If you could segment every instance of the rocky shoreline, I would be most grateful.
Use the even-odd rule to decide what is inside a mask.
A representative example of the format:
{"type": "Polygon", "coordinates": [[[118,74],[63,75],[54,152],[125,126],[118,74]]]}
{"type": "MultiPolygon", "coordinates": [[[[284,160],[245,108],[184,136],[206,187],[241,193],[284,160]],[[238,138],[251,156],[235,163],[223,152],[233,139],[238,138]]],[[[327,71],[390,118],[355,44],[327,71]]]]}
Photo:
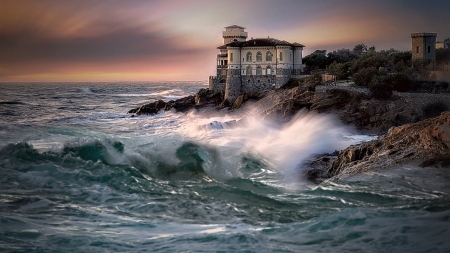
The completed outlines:
{"type": "Polygon", "coordinates": [[[166,102],[159,100],[128,111],[133,115],[155,114],[162,110],[174,110],[183,112],[208,106],[218,109],[236,110],[242,106],[249,100],[254,101],[254,107],[260,109],[259,113],[262,118],[268,118],[281,122],[287,122],[298,112],[303,109],[337,115],[344,124],[356,126],[359,132],[366,134],[375,134],[381,136],[376,140],[352,146],[333,154],[321,155],[306,165],[310,168],[305,174],[308,179],[318,182],[331,177],[342,178],[349,175],[396,166],[410,162],[418,162],[422,167],[433,166],[450,167],[450,111],[442,112],[436,110],[435,115],[428,115],[402,96],[394,96],[388,100],[375,100],[369,94],[352,89],[333,88],[318,92],[314,86],[303,85],[270,91],[265,94],[248,94],[241,96],[231,105],[222,101],[222,94],[213,92],[207,89],[201,89],[197,94],[172,101],[166,102]],[[434,118],[427,117],[440,115],[434,118]]]}

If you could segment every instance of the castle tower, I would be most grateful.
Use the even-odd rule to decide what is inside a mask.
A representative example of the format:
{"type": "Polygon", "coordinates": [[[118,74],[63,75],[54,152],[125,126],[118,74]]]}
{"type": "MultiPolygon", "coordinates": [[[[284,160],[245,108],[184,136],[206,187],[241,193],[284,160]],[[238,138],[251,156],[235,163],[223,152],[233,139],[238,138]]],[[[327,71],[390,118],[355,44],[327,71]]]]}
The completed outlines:
{"type": "Polygon", "coordinates": [[[234,25],[230,26],[224,28],[227,30],[223,31],[224,44],[226,44],[230,43],[234,41],[238,41],[243,42],[241,41],[246,41],[247,37],[248,37],[248,33],[244,31],[245,28],[240,26],[234,25]]]}
{"type": "Polygon", "coordinates": [[[433,65],[436,60],[436,41],[437,33],[413,33],[411,34],[412,40],[412,59],[413,61],[417,59],[424,59],[429,61],[433,63],[433,65]]]}

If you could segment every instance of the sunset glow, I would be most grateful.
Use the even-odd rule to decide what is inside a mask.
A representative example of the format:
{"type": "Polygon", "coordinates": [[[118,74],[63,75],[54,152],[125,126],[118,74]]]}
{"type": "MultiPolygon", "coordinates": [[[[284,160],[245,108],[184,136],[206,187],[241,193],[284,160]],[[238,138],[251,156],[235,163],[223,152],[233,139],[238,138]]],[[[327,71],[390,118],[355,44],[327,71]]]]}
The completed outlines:
{"type": "Polygon", "coordinates": [[[191,1],[172,0],[168,1],[57,1],[53,0],[31,1],[20,0],[12,1],[7,0],[0,3],[0,81],[106,81],[205,80],[215,72],[216,47],[222,44],[221,32],[225,26],[236,24],[246,27],[250,37],[270,37],[305,44],[305,55],[317,49],[333,50],[344,47],[349,48],[361,43],[381,49],[395,48],[402,50],[410,50],[410,33],[419,31],[438,32],[438,40],[450,37],[446,24],[450,24],[450,17],[446,12],[450,7],[450,1],[433,1],[426,4],[422,1],[384,1],[332,0],[316,2],[285,0],[280,2],[251,0],[237,1],[211,1],[207,0],[191,1]]]}

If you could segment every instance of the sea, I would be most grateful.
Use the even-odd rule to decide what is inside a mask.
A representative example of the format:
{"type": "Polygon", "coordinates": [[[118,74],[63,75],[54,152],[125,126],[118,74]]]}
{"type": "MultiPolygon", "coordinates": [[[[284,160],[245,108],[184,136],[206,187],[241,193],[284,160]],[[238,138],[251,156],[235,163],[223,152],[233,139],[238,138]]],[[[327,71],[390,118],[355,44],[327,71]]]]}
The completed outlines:
{"type": "Polygon", "coordinates": [[[260,115],[267,108],[251,101],[239,110],[217,109],[206,107],[185,112],[163,111],[155,115],[131,116],[129,110],[159,99],[167,101],[195,94],[199,89],[208,87],[206,82],[140,82],[86,83],[0,83],[0,252],[450,252],[450,172],[448,168],[424,168],[411,164],[338,179],[332,178],[318,184],[307,180],[305,174],[309,167],[308,162],[319,154],[330,153],[377,137],[359,134],[353,127],[344,125],[333,115],[300,111],[291,121],[282,123],[260,115]]]}

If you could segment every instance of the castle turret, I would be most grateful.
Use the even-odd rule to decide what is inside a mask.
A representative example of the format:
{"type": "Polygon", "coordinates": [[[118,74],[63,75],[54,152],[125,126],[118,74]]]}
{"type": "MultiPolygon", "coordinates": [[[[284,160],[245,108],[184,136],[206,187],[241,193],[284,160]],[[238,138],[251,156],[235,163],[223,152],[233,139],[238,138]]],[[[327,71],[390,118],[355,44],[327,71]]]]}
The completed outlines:
{"type": "Polygon", "coordinates": [[[412,58],[413,60],[418,59],[424,59],[433,62],[436,60],[436,41],[437,33],[413,33],[411,34],[412,40],[412,58]]]}
{"type": "Polygon", "coordinates": [[[247,37],[248,37],[248,33],[244,31],[245,28],[240,26],[234,25],[230,26],[224,28],[227,30],[223,31],[224,44],[226,44],[230,43],[234,41],[240,41],[238,42],[246,41],[247,37]]]}

